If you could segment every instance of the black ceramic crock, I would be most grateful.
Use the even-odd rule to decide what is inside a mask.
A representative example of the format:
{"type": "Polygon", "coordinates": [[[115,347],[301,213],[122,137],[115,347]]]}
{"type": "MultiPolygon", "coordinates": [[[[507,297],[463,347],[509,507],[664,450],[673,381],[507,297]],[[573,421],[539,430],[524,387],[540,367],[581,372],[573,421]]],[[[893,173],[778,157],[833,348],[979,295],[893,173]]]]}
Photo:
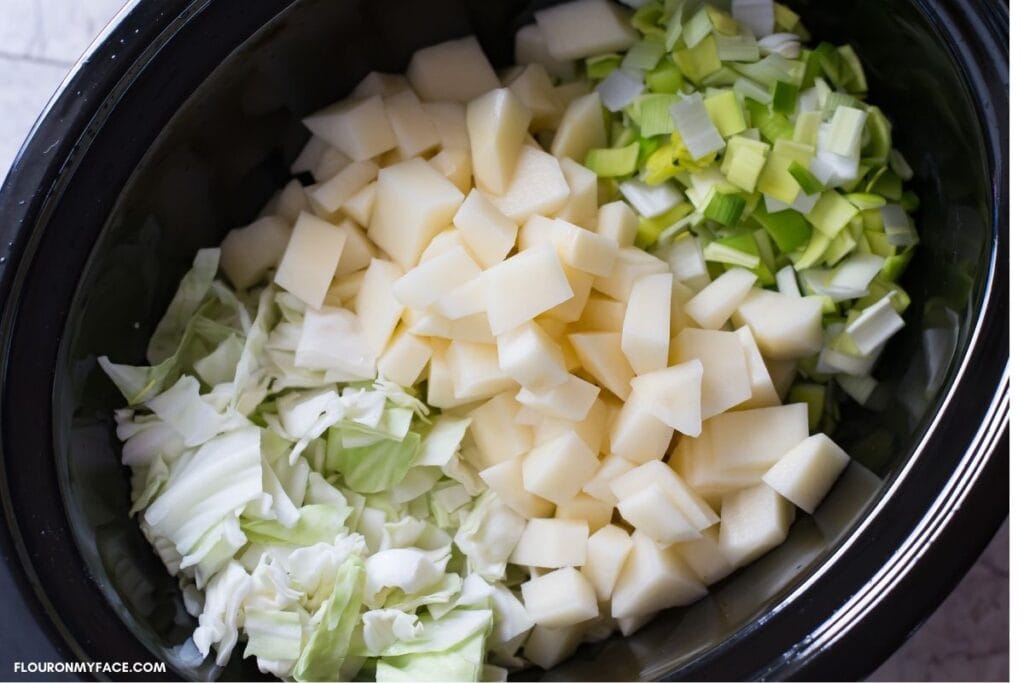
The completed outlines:
{"type": "MultiPolygon", "coordinates": [[[[223,672],[196,660],[186,643],[192,626],[175,587],[128,517],[128,478],[120,463],[110,415],[120,398],[97,369],[95,357],[105,353],[123,361],[141,361],[146,340],[197,247],[215,245],[229,228],[249,221],[282,180],[305,137],[300,116],[341,97],[370,69],[400,71],[414,49],[473,31],[497,65],[509,62],[514,32],[538,5],[522,0],[164,0],[130,3],[64,82],[29,137],[0,192],[0,488],[4,519],[0,533],[0,678],[16,677],[14,660],[168,661],[167,677],[240,679],[258,675],[251,663],[235,659],[223,672]]],[[[870,673],[959,581],[1005,516],[1008,508],[1008,112],[1008,8],[998,0],[797,0],[793,4],[817,38],[852,43],[866,62],[873,99],[893,116],[895,142],[915,167],[922,244],[905,281],[913,299],[908,324],[882,359],[883,402],[870,411],[846,404],[838,439],[857,460],[815,516],[799,519],[785,545],[718,586],[709,598],[686,610],[671,610],[633,637],[588,646],[544,679],[854,679],[870,673]]]]}

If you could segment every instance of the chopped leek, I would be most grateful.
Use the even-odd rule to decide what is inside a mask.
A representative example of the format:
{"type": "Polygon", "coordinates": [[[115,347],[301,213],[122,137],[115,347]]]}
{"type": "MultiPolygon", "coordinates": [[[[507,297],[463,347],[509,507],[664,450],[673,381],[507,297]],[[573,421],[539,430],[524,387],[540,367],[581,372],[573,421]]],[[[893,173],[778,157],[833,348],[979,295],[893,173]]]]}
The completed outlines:
{"type": "Polygon", "coordinates": [[[820,193],[826,189],[823,183],[806,167],[797,161],[793,161],[790,165],[788,171],[791,176],[796,180],[803,192],[809,195],[820,193]]]}
{"type": "Polygon", "coordinates": [[[615,112],[623,110],[641,95],[645,88],[642,76],[636,72],[617,68],[607,75],[596,88],[605,107],[611,111],[615,112]]]}
{"type": "Polygon", "coordinates": [[[685,95],[676,103],[669,108],[669,112],[686,147],[693,158],[700,158],[716,152],[725,147],[725,141],[712,122],[702,96],[698,94],[685,95]]]}
{"type": "Polygon", "coordinates": [[[640,145],[635,142],[624,147],[603,149],[595,148],[588,151],[584,164],[599,177],[608,178],[624,177],[632,174],[637,170],[640,150],[640,145]]]}
{"type": "Polygon", "coordinates": [[[705,217],[728,227],[734,227],[739,221],[746,206],[746,201],[742,195],[734,193],[726,193],[715,191],[703,212],[705,217]]]}

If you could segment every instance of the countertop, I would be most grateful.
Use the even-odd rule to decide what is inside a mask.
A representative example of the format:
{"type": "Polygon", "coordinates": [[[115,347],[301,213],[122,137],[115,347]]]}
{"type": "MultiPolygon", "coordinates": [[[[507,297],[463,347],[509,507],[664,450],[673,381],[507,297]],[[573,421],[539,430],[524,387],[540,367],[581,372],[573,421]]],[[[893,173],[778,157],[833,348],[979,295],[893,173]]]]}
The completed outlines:
{"type": "MultiPolygon", "coordinates": [[[[932,617],[870,678],[874,681],[996,681],[1009,679],[1009,534],[1005,523],[982,557],[932,617]]],[[[4,0],[0,5],[0,178],[4,177],[32,123],[75,60],[122,6],[122,0],[4,0]]]]}

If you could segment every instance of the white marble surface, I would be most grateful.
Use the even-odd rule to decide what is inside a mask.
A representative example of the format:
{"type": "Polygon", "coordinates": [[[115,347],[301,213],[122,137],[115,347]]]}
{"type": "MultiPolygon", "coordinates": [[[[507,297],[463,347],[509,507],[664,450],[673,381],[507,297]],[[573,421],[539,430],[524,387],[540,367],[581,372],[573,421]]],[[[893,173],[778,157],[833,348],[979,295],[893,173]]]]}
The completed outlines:
{"type": "MultiPolygon", "coordinates": [[[[1009,621],[1009,540],[1006,525],[957,589],[904,646],[871,677],[872,681],[998,681],[1009,679],[1008,637],[1009,621]]],[[[70,67],[120,7],[123,0],[0,0],[0,179],[4,175],[37,116],[70,67]]]]}

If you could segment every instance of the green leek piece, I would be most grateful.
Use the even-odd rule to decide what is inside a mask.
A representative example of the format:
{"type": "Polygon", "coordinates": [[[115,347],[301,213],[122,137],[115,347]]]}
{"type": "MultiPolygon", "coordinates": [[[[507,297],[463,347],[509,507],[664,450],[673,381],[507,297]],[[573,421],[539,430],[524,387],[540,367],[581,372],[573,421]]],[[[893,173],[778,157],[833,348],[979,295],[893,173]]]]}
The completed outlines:
{"type": "Polygon", "coordinates": [[[885,297],[890,297],[890,301],[895,311],[900,314],[904,313],[911,303],[910,297],[903,288],[893,282],[886,281],[881,278],[876,278],[868,285],[868,294],[855,302],[853,309],[861,311],[885,297]]]}
{"type": "Polygon", "coordinates": [[[669,108],[680,100],[678,96],[669,94],[651,94],[642,96],[633,104],[638,110],[638,122],[640,126],[640,135],[644,138],[650,138],[655,136],[671,134],[675,129],[675,125],[669,113],[669,108]]]}
{"type": "Polygon", "coordinates": [[[785,253],[794,252],[808,243],[812,236],[812,228],[805,218],[797,211],[789,209],[774,213],[768,213],[762,201],[754,211],[752,216],[755,221],[763,227],[781,252],[785,253]]]}
{"type": "Polygon", "coordinates": [[[665,54],[664,43],[662,39],[646,39],[637,42],[628,50],[621,62],[622,67],[645,72],[655,68],[665,54]]]}
{"type": "Polygon", "coordinates": [[[766,89],[760,85],[746,78],[739,78],[734,85],[735,92],[744,98],[752,100],[763,105],[769,104],[772,98],[771,93],[766,89]]]}
{"type": "Polygon", "coordinates": [[[889,242],[888,236],[883,232],[877,232],[873,230],[866,230],[864,234],[872,253],[881,257],[887,258],[896,254],[897,248],[889,242]]]}
{"type": "Polygon", "coordinates": [[[887,204],[887,200],[883,197],[879,195],[868,193],[850,193],[846,195],[846,199],[852,203],[863,212],[876,209],[879,209],[887,204]]]}
{"type": "Polygon", "coordinates": [[[832,190],[822,194],[820,199],[807,216],[808,221],[818,230],[830,238],[835,238],[838,234],[858,212],[857,208],[836,191],[832,190]]]}
{"type": "Polygon", "coordinates": [[[891,124],[878,107],[871,106],[867,110],[866,132],[871,139],[862,151],[862,156],[880,165],[884,165],[890,156],[891,148],[891,124]]]}
{"type": "Polygon", "coordinates": [[[809,165],[814,153],[812,147],[793,142],[789,140],[778,140],[770,154],[758,182],[757,190],[785,204],[792,204],[797,198],[801,190],[800,186],[789,172],[790,165],[795,161],[804,165],[809,165]]]}
{"type": "Polygon", "coordinates": [[[584,164],[599,177],[606,178],[616,178],[631,175],[637,171],[640,151],[640,145],[637,141],[624,147],[616,148],[597,148],[589,150],[584,164]]]}
{"type": "Polygon", "coordinates": [[[891,200],[899,202],[903,195],[902,180],[887,167],[883,167],[869,180],[865,188],[867,192],[878,194],[891,200]]]}
{"type": "Polygon", "coordinates": [[[658,138],[641,138],[637,141],[640,147],[638,162],[638,168],[644,166],[649,158],[659,147],[661,143],[658,138]]]}
{"type": "Polygon", "coordinates": [[[709,97],[705,97],[704,103],[711,120],[724,139],[747,129],[746,117],[735,91],[728,90],[709,97]]]}
{"type": "Polygon", "coordinates": [[[725,193],[715,190],[703,212],[705,217],[727,227],[733,227],[738,223],[746,207],[746,200],[742,194],[734,193],[725,193]]]}
{"type": "Polygon", "coordinates": [[[825,263],[830,267],[834,267],[844,258],[854,250],[857,244],[856,241],[848,229],[843,229],[832,240],[824,255],[825,263]]]}
{"type": "Polygon", "coordinates": [[[746,192],[754,192],[761,172],[765,164],[771,148],[767,144],[739,136],[734,136],[729,140],[721,168],[728,181],[746,192]]]}
{"type": "Polygon", "coordinates": [[[585,62],[586,76],[592,80],[600,80],[605,78],[621,65],[622,59],[621,55],[612,53],[599,55],[587,58],[585,62]]]}
{"type": "Polygon", "coordinates": [[[908,265],[914,253],[914,248],[912,247],[902,252],[887,257],[883,265],[880,275],[891,282],[895,282],[899,280],[908,265]]]}
{"type": "Polygon", "coordinates": [[[739,266],[753,270],[759,267],[761,262],[756,243],[751,235],[747,234],[718,240],[706,245],[703,251],[705,260],[708,261],[739,266]]]}
{"type": "Polygon", "coordinates": [[[825,186],[821,182],[806,166],[797,161],[793,161],[790,165],[788,170],[790,174],[797,182],[804,193],[808,195],[812,195],[817,194],[825,190],[825,186]]]}
{"type": "Polygon", "coordinates": [[[800,83],[802,78],[795,78],[791,70],[799,63],[802,70],[804,65],[798,62],[792,62],[777,54],[772,53],[758,61],[750,64],[736,63],[734,68],[748,78],[769,89],[778,81],[785,81],[795,84],[800,83]]]}
{"type": "Polygon", "coordinates": [[[716,32],[728,36],[736,36],[740,31],[740,27],[736,20],[729,14],[715,7],[711,4],[705,5],[705,10],[711,21],[716,32]]]}
{"type": "Polygon", "coordinates": [[[839,92],[831,91],[826,94],[823,107],[824,111],[830,113],[834,112],[840,107],[846,107],[858,109],[865,107],[862,102],[850,94],[839,92]]]}
{"type": "Polygon", "coordinates": [[[826,151],[845,157],[851,157],[860,152],[862,135],[867,119],[867,114],[862,110],[847,106],[840,106],[835,111],[831,121],[825,143],[826,151]]]}
{"type": "Polygon", "coordinates": [[[787,116],[781,113],[771,112],[768,107],[754,100],[748,100],[746,104],[747,108],[750,113],[752,126],[759,129],[766,140],[773,143],[779,139],[792,139],[794,127],[787,116]]]}
{"type": "Polygon", "coordinates": [[[722,68],[705,77],[702,85],[710,88],[721,88],[732,87],[740,77],[736,71],[727,66],[723,66],[722,68]]]}
{"type": "Polygon", "coordinates": [[[920,198],[914,191],[904,191],[902,196],[899,201],[901,206],[906,212],[911,213],[916,212],[920,205],[920,198]]]}
{"type": "Polygon", "coordinates": [[[676,226],[693,212],[693,207],[687,203],[681,202],[667,212],[652,218],[640,217],[635,244],[642,249],[646,249],[654,244],[665,231],[676,226]]]}
{"type": "Polygon", "coordinates": [[[808,426],[811,432],[818,431],[822,418],[825,402],[826,388],[823,384],[799,383],[792,386],[786,399],[786,404],[805,403],[808,409],[808,426]]]}
{"type": "Polygon", "coordinates": [[[775,24],[784,31],[789,32],[794,32],[794,30],[800,23],[800,16],[787,6],[776,2],[773,4],[775,24]]]}
{"type": "Polygon", "coordinates": [[[716,33],[715,38],[719,59],[723,62],[756,62],[760,57],[760,51],[755,38],[751,34],[728,35],[721,33],[716,33]]]}
{"type": "Polygon", "coordinates": [[[801,92],[814,86],[816,80],[820,78],[824,73],[821,65],[821,55],[817,51],[803,50],[800,58],[804,61],[805,65],[804,77],[800,85],[801,92]]]}
{"type": "Polygon", "coordinates": [[[823,112],[819,111],[805,111],[797,115],[792,139],[796,142],[813,146],[817,144],[818,132],[823,119],[823,112]]]}
{"type": "Polygon", "coordinates": [[[635,127],[626,125],[617,120],[613,126],[609,137],[612,142],[611,147],[625,147],[639,140],[639,131],[635,127]]]}
{"type": "Polygon", "coordinates": [[[841,61],[843,78],[842,85],[847,91],[851,93],[862,94],[867,92],[868,88],[867,80],[861,63],[853,48],[849,45],[843,45],[836,50],[841,61]]]}
{"type": "Polygon", "coordinates": [[[645,82],[648,88],[652,93],[667,94],[674,94],[683,88],[684,82],[682,73],[670,58],[663,58],[655,68],[645,74],[645,82]]]}
{"type": "Polygon", "coordinates": [[[820,231],[813,230],[806,247],[799,253],[790,255],[795,270],[800,271],[815,267],[819,265],[823,262],[825,253],[831,242],[831,238],[820,231]]]}
{"type": "Polygon", "coordinates": [[[706,77],[721,69],[722,65],[717,54],[717,48],[713,36],[708,36],[693,48],[683,48],[673,51],[672,57],[679,69],[688,80],[695,85],[700,85],[706,77]]]}
{"type": "Polygon", "coordinates": [[[778,268],[773,240],[765,229],[761,228],[751,233],[758,247],[758,252],[763,264],[771,273],[771,279],[774,283],[775,277],[774,273],[778,268]]]}
{"type": "Polygon", "coordinates": [[[773,87],[772,94],[772,111],[775,112],[788,115],[794,113],[799,93],[798,88],[791,83],[783,81],[776,81],[773,87]]]}
{"type": "MultiPolygon", "coordinates": [[[[687,2],[683,0],[676,5],[675,9],[668,13],[667,17],[663,16],[665,27],[664,32],[664,36],[666,52],[671,52],[680,48],[683,31],[683,25],[688,17],[684,16],[686,9],[687,2]]],[[[666,5],[665,10],[670,10],[666,5]]]]}
{"type": "Polygon", "coordinates": [[[818,56],[817,60],[822,73],[827,77],[833,87],[838,87],[842,83],[841,62],[841,58],[836,47],[832,44],[827,42],[822,42],[815,48],[814,53],[818,56]]]}
{"type": "Polygon", "coordinates": [[[660,24],[662,8],[657,3],[653,2],[645,5],[636,10],[632,15],[631,20],[631,25],[645,37],[657,37],[659,38],[664,36],[664,30],[660,24]]]}
{"type": "Polygon", "coordinates": [[[864,221],[864,225],[865,231],[877,232],[881,233],[884,232],[884,222],[880,210],[876,209],[862,209],[861,216],[864,221]]]}
{"type": "Polygon", "coordinates": [[[682,30],[682,37],[684,45],[688,48],[693,48],[703,40],[712,34],[715,28],[713,21],[707,7],[704,7],[693,15],[689,20],[684,23],[682,30]]]}

